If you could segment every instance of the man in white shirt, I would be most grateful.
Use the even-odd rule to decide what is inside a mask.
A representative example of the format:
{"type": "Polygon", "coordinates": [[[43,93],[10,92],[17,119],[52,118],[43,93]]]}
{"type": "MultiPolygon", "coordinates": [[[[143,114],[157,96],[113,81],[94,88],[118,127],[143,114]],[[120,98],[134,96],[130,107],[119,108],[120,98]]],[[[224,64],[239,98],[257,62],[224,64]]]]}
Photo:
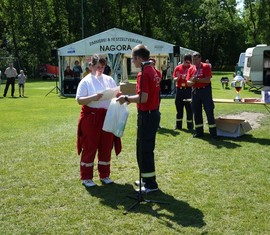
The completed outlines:
{"type": "Polygon", "coordinates": [[[5,73],[5,74],[7,78],[7,80],[3,96],[6,97],[6,95],[8,91],[10,84],[11,86],[11,96],[14,97],[15,87],[15,79],[17,76],[18,75],[16,69],[14,68],[12,62],[11,64],[10,62],[9,67],[6,68],[5,73]]]}

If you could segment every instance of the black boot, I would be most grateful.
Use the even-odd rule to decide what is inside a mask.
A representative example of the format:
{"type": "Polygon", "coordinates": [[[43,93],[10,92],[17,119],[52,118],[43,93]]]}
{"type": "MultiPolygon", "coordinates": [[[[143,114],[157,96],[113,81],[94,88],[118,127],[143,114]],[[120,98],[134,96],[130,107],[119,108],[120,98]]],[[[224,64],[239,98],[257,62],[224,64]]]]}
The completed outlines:
{"type": "Polygon", "coordinates": [[[175,129],[182,130],[182,121],[176,121],[176,124],[175,129]]]}
{"type": "Polygon", "coordinates": [[[219,139],[217,135],[217,132],[216,127],[213,127],[209,128],[209,130],[211,139],[219,140],[217,139],[219,139]]]}
{"type": "Polygon", "coordinates": [[[201,127],[197,128],[196,127],[196,132],[197,133],[193,134],[193,138],[202,138],[204,135],[203,128],[201,127]]]}
{"type": "Polygon", "coordinates": [[[188,122],[187,125],[188,130],[193,130],[194,127],[192,122],[188,122]]]}

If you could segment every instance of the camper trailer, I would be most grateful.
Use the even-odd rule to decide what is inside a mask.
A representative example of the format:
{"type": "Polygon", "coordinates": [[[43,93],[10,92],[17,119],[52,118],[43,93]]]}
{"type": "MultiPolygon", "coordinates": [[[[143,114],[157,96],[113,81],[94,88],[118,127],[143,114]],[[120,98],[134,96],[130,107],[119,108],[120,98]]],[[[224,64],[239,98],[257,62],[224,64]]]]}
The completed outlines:
{"type": "Polygon", "coordinates": [[[243,75],[246,80],[246,82],[249,86],[253,88],[253,87],[258,89],[263,87],[264,86],[270,86],[270,46],[268,46],[264,44],[260,44],[255,47],[249,48],[246,50],[245,55],[245,59],[243,75]]]}
{"type": "Polygon", "coordinates": [[[244,66],[245,58],[245,53],[243,52],[244,53],[240,53],[238,62],[235,67],[235,75],[238,74],[239,71],[242,77],[243,75],[244,66]]]}

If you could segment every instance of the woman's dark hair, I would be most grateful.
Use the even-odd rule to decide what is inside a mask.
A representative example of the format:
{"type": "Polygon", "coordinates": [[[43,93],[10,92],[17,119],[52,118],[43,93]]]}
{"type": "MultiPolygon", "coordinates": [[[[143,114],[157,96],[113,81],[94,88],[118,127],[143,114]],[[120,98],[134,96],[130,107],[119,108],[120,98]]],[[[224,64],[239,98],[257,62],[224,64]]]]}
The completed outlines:
{"type": "Polygon", "coordinates": [[[106,59],[105,58],[100,56],[96,54],[95,53],[92,57],[91,64],[93,65],[97,65],[95,64],[100,63],[102,65],[106,65],[106,59]]]}

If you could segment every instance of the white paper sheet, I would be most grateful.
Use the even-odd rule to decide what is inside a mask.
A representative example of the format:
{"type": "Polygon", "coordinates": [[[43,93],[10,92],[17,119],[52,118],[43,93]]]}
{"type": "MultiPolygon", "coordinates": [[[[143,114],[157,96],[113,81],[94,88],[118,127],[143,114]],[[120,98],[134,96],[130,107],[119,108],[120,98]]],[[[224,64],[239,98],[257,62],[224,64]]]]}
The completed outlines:
{"type": "Polygon", "coordinates": [[[108,100],[116,97],[116,96],[120,91],[120,86],[117,86],[117,87],[109,89],[108,89],[98,92],[99,93],[103,94],[103,95],[100,100],[100,101],[103,100],[108,100]]]}

